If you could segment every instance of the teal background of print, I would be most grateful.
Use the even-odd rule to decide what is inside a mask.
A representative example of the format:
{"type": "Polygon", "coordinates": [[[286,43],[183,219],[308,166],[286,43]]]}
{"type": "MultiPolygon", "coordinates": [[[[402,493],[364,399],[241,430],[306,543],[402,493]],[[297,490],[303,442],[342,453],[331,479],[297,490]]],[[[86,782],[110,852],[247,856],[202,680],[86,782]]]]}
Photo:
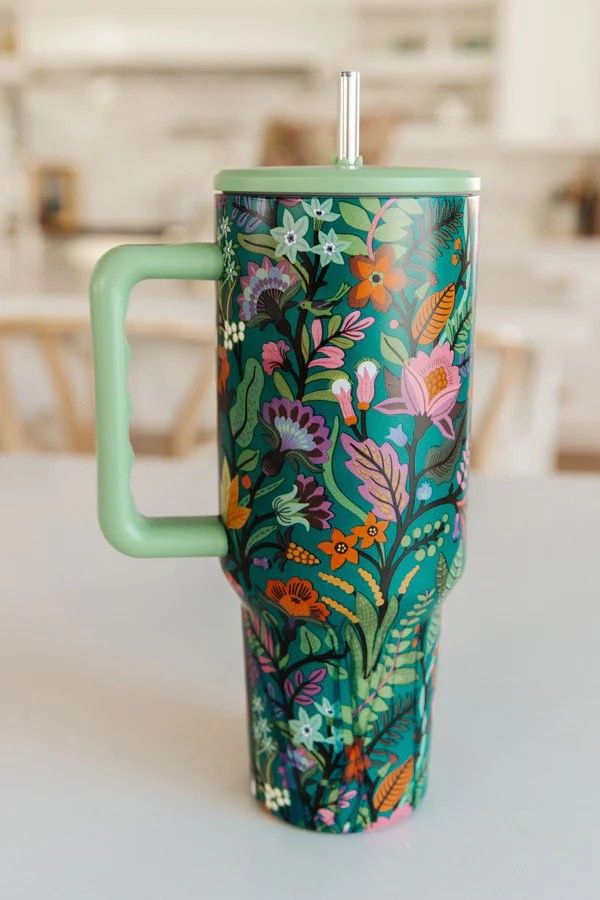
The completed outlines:
{"type": "MultiPolygon", "coordinates": [[[[222,194],[218,199],[218,223],[227,217],[231,223],[231,230],[219,240],[227,260],[227,244],[231,246],[234,256],[230,272],[234,277],[219,283],[219,333],[223,334],[223,321],[240,322],[237,298],[241,293],[238,277],[245,274],[250,263],[260,263],[265,255],[260,239],[269,234],[271,223],[280,224],[284,210],[296,211],[297,207],[285,206],[274,198],[242,198],[222,194]],[[257,206],[256,218],[261,214],[269,218],[256,224],[251,211],[246,218],[235,208],[245,200],[257,206]],[[249,222],[253,244],[242,246],[238,239],[246,237],[249,222]]],[[[378,312],[368,303],[360,316],[375,316],[375,323],[365,330],[365,338],[346,350],[343,370],[351,381],[356,366],[362,359],[374,359],[398,374],[402,368],[381,353],[382,335],[402,340],[412,356],[415,344],[407,330],[389,326],[399,315],[393,306],[387,312],[378,312]]],[[[317,392],[328,395],[328,399],[308,399],[303,402],[321,416],[339,436],[332,454],[333,474],[341,494],[365,516],[369,507],[358,494],[358,483],[345,466],[347,456],[340,444],[339,433],[345,431],[338,406],[325,378],[311,382],[308,398],[317,392]]],[[[473,239],[472,256],[475,260],[476,212],[477,198],[427,198],[409,198],[409,210],[415,202],[429,208],[439,207],[449,200],[459,208],[459,222],[452,231],[448,247],[442,247],[438,256],[424,259],[437,278],[437,288],[450,283],[456,276],[456,266],[452,265],[453,243],[456,238],[466,241],[466,208],[470,204],[473,239]]],[[[263,328],[246,326],[244,340],[233,348],[229,383],[233,397],[249,358],[260,362],[264,343],[284,338],[272,323],[263,328]],[[238,356],[240,369],[233,360],[238,356]]],[[[388,440],[389,430],[400,423],[407,437],[406,448],[395,446],[401,463],[406,463],[415,430],[414,418],[408,414],[396,417],[381,414],[372,408],[368,412],[368,434],[378,445],[388,440]]],[[[252,558],[266,557],[271,565],[267,571],[252,564],[249,568],[249,581],[242,584],[245,594],[258,600],[263,597],[267,581],[276,567],[274,548],[261,548],[260,544],[253,546],[252,558]]],[[[432,501],[439,503],[433,516],[426,511],[414,519],[413,526],[419,528],[445,515],[455,518],[455,501],[444,504],[452,480],[425,478],[432,490],[432,501]]],[[[273,481],[281,481],[276,490],[253,500],[253,516],[260,518],[271,512],[273,497],[288,492],[293,487],[295,471],[291,465],[285,465],[273,481]]],[[[351,286],[357,282],[348,269],[348,258],[344,253],[344,265],[330,263],[327,267],[327,283],[319,290],[318,297],[334,297],[343,285],[351,286]]],[[[405,599],[407,605],[424,591],[435,588],[436,555],[425,557],[405,599]]],[[[444,445],[444,436],[431,424],[415,449],[417,472],[423,469],[430,449],[444,445]]],[[[471,342],[457,358],[467,360],[461,374],[461,387],[457,400],[460,416],[465,415],[465,440],[468,424],[467,402],[469,397],[471,342]]],[[[325,561],[317,546],[324,536],[323,532],[296,526],[293,535],[300,544],[325,561]]],[[[335,501],[334,525],[346,533],[359,522],[357,516],[340,502],[335,501]]],[[[472,261],[467,290],[459,292],[455,306],[464,314],[471,314],[474,278],[472,261]]],[[[391,582],[395,589],[414,562],[414,551],[409,547],[391,582]]],[[[443,543],[438,552],[452,559],[455,549],[453,526],[441,536],[443,543]]],[[[259,404],[280,395],[273,379],[265,376],[259,404]]],[[[269,445],[259,422],[251,446],[261,454],[267,452],[269,445]]],[[[352,234],[361,239],[366,238],[364,233],[339,218],[335,223],[339,234],[352,234]]],[[[293,327],[296,323],[305,292],[300,291],[286,317],[293,327]]],[[[295,576],[306,578],[311,569],[289,562],[285,568],[286,577],[295,576]]],[[[387,397],[383,375],[381,371],[377,377],[373,406],[387,397]]],[[[361,209],[358,198],[333,198],[332,211],[339,212],[340,202],[361,209]]],[[[410,238],[405,226],[397,226],[398,239],[392,246],[404,247],[410,238]]],[[[354,311],[342,298],[332,309],[343,316],[354,311]]],[[[222,455],[227,445],[227,435],[220,415],[220,447],[222,455]]],[[[364,202],[384,204],[388,198],[368,198],[364,202]]],[[[257,468],[248,473],[253,482],[260,467],[257,463],[257,468]]],[[[224,565],[229,572],[235,567],[230,558],[224,565]]],[[[236,536],[230,531],[230,545],[236,545],[236,536]]],[[[349,568],[345,565],[340,574],[347,578],[349,568]]],[[[306,214],[301,206],[296,218],[306,214]]],[[[416,488],[409,485],[409,493],[413,496],[416,488]]],[[[416,304],[411,297],[411,315],[416,304]]],[[[299,469],[310,475],[300,462],[299,469]]],[[[292,393],[294,382],[288,378],[292,393]]]]}
{"type": "MultiPolygon", "coordinates": [[[[421,801],[427,782],[431,706],[439,633],[439,600],[452,588],[463,570],[464,501],[468,462],[469,404],[478,199],[474,197],[289,198],[217,196],[217,233],[224,259],[224,275],[218,286],[219,439],[222,517],[228,530],[229,552],[222,565],[243,601],[252,773],[258,798],[271,812],[296,825],[322,831],[360,831],[400,818],[421,801]],[[351,537],[374,509],[388,508],[366,498],[364,481],[346,465],[352,458],[343,440],[370,447],[393,480],[401,508],[396,518],[374,517],[387,523],[382,539],[361,550],[362,537],[354,545],[359,561],[346,560],[334,570],[332,552],[319,546],[332,540],[333,528],[351,537]],[[399,395],[404,368],[445,346],[461,384],[443,423],[415,409],[389,415],[374,407],[399,395]],[[381,247],[393,250],[391,286],[385,293],[358,296],[362,275],[380,256],[381,247]],[[378,363],[373,399],[364,411],[357,410],[358,365],[367,359],[378,363]],[[298,477],[314,480],[324,528],[302,522],[312,505],[299,503],[298,477]],[[303,417],[313,424],[328,446],[314,461],[299,438],[303,417]],[[344,378],[350,381],[356,424],[348,425],[332,385],[344,378]],[[427,305],[433,308],[423,327],[435,336],[425,342],[413,323],[427,305]],[[279,355],[273,349],[265,364],[265,345],[279,342],[289,348],[279,355]],[[307,366],[329,353],[333,367],[307,366]],[[286,415],[298,399],[305,411],[286,415]],[[316,349],[320,334],[329,352],[316,349]],[[291,231],[296,248],[284,245],[291,231]]],[[[432,377],[447,379],[449,371],[440,364],[432,377]]]]}

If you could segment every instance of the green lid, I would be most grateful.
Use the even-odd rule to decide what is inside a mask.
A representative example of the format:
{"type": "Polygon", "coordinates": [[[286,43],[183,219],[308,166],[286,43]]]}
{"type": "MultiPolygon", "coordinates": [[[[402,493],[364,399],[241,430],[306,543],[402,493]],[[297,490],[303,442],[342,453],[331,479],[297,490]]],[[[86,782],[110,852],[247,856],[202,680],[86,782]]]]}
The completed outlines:
{"type": "Polygon", "coordinates": [[[281,195],[366,195],[460,195],[476,193],[480,190],[480,179],[468,170],[425,168],[388,168],[341,164],[325,166],[271,167],[223,170],[214,177],[214,188],[218,191],[240,194],[281,195]]]}

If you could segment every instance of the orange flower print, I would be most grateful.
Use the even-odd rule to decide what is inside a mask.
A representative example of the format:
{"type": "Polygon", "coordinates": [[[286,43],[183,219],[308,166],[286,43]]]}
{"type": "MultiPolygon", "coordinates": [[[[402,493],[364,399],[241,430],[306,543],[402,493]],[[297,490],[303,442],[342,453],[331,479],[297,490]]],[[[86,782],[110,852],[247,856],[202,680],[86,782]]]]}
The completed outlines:
{"type": "Polygon", "coordinates": [[[348,296],[349,307],[363,308],[370,300],[378,311],[388,311],[392,302],[392,292],[402,290],[407,284],[408,279],[403,269],[395,265],[396,260],[394,251],[391,245],[383,245],[376,250],[373,259],[365,255],[352,256],[349,263],[352,274],[359,279],[359,283],[353,287],[348,296]]]}
{"type": "Polygon", "coordinates": [[[386,539],[385,531],[388,525],[388,521],[378,521],[373,513],[369,513],[362,526],[358,526],[352,529],[353,533],[361,539],[361,549],[369,549],[375,542],[380,544],[385,543],[386,539]]]}
{"type": "Polygon", "coordinates": [[[358,551],[354,548],[359,538],[355,535],[346,535],[338,529],[334,528],[332,534],[332,540],[319,543],[318,547],[330,556],[330,564],[332,571],[340,568],[345,562],[358,563],[358,551]]]}
{"type": "Polygon", "coordinates": [[[229,375],[231,370],[230,364],[228,358],[227,353],[224,347],[219,346],[217,351],[218,371],[218,391],[220,394],[224,393],[229,375]]]}
{"type": "Polygon", "coordinates": [[[310,618],[325,622],[330,613],[326,605],[318,599],[318,594],[310,581],[294,577],[285,582],[272,578],[267,582],[266,597],[278,604],[289,616],[310,618]]]}
{"type": "Polygon", "coordinates": [[[343,780],[347,782],[355,779],[362,782],[364,773],[367,767],[367,760],[363,753],[363,738],[355,738],[354,742],[349,746],[345,748],[347,762],[343,774],[343,780]]]}

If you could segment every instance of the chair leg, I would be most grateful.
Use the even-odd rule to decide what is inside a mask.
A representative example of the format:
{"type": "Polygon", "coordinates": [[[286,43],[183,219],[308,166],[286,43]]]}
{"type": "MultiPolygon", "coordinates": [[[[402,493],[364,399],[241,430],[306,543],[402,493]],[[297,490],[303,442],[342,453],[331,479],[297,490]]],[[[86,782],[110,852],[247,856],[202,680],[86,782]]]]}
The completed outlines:
{"type": "Polygon", "coordinates": [[[526,349],[519,345],[509,345],[501,349],[500,366],[496,382],[483,412],[479,426],[478,433],[473,435],[471,453],[471,464],[474,469],[485,472],[489,457],[497,436],[497,431],[506,399],[523,378],[528,356],[526,349]]]}
{"type": "Polygon", "coordinates": [[[169,442],[170,454],[174,456],[183,456],[189,453],[193,447],[198,431],[198,413],[208,389],[212,382],[213,372],[211,361],[211,354],[205,353],[192,383],[175,415],[173,423],[169,442]]]}
{"type": "Polygon", "coordinates": [[[10,389],[8,370],[4,348],[0,342],[0,446],[4,451],[11,452],[22,451],[28,448],[23,428],[10,389]]]}
{"type": "Polygon", "coordinates": [[[87,448],[87,443],[85,435],[80,423],[75,399],[61,347],[61,339],[59,335],[51,333],[42,333],[37,336],[37,340],[46,363],[55,391],[64,429],[72,452],[85,452],[87,448]]]}

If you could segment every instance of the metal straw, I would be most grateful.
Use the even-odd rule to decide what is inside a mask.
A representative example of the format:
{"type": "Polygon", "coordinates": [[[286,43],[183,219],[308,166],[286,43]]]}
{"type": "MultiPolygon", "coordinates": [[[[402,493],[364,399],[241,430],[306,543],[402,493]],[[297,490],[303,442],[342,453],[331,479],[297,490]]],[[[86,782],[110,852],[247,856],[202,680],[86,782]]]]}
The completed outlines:
{"type": "Polygon", "coordinates": [[[356,71],[341,71],[339,82],[339,132],[338,161],[348,165],[360,164],[359,147],[359,111],[360,89],[360,73],[356,71]]]}

